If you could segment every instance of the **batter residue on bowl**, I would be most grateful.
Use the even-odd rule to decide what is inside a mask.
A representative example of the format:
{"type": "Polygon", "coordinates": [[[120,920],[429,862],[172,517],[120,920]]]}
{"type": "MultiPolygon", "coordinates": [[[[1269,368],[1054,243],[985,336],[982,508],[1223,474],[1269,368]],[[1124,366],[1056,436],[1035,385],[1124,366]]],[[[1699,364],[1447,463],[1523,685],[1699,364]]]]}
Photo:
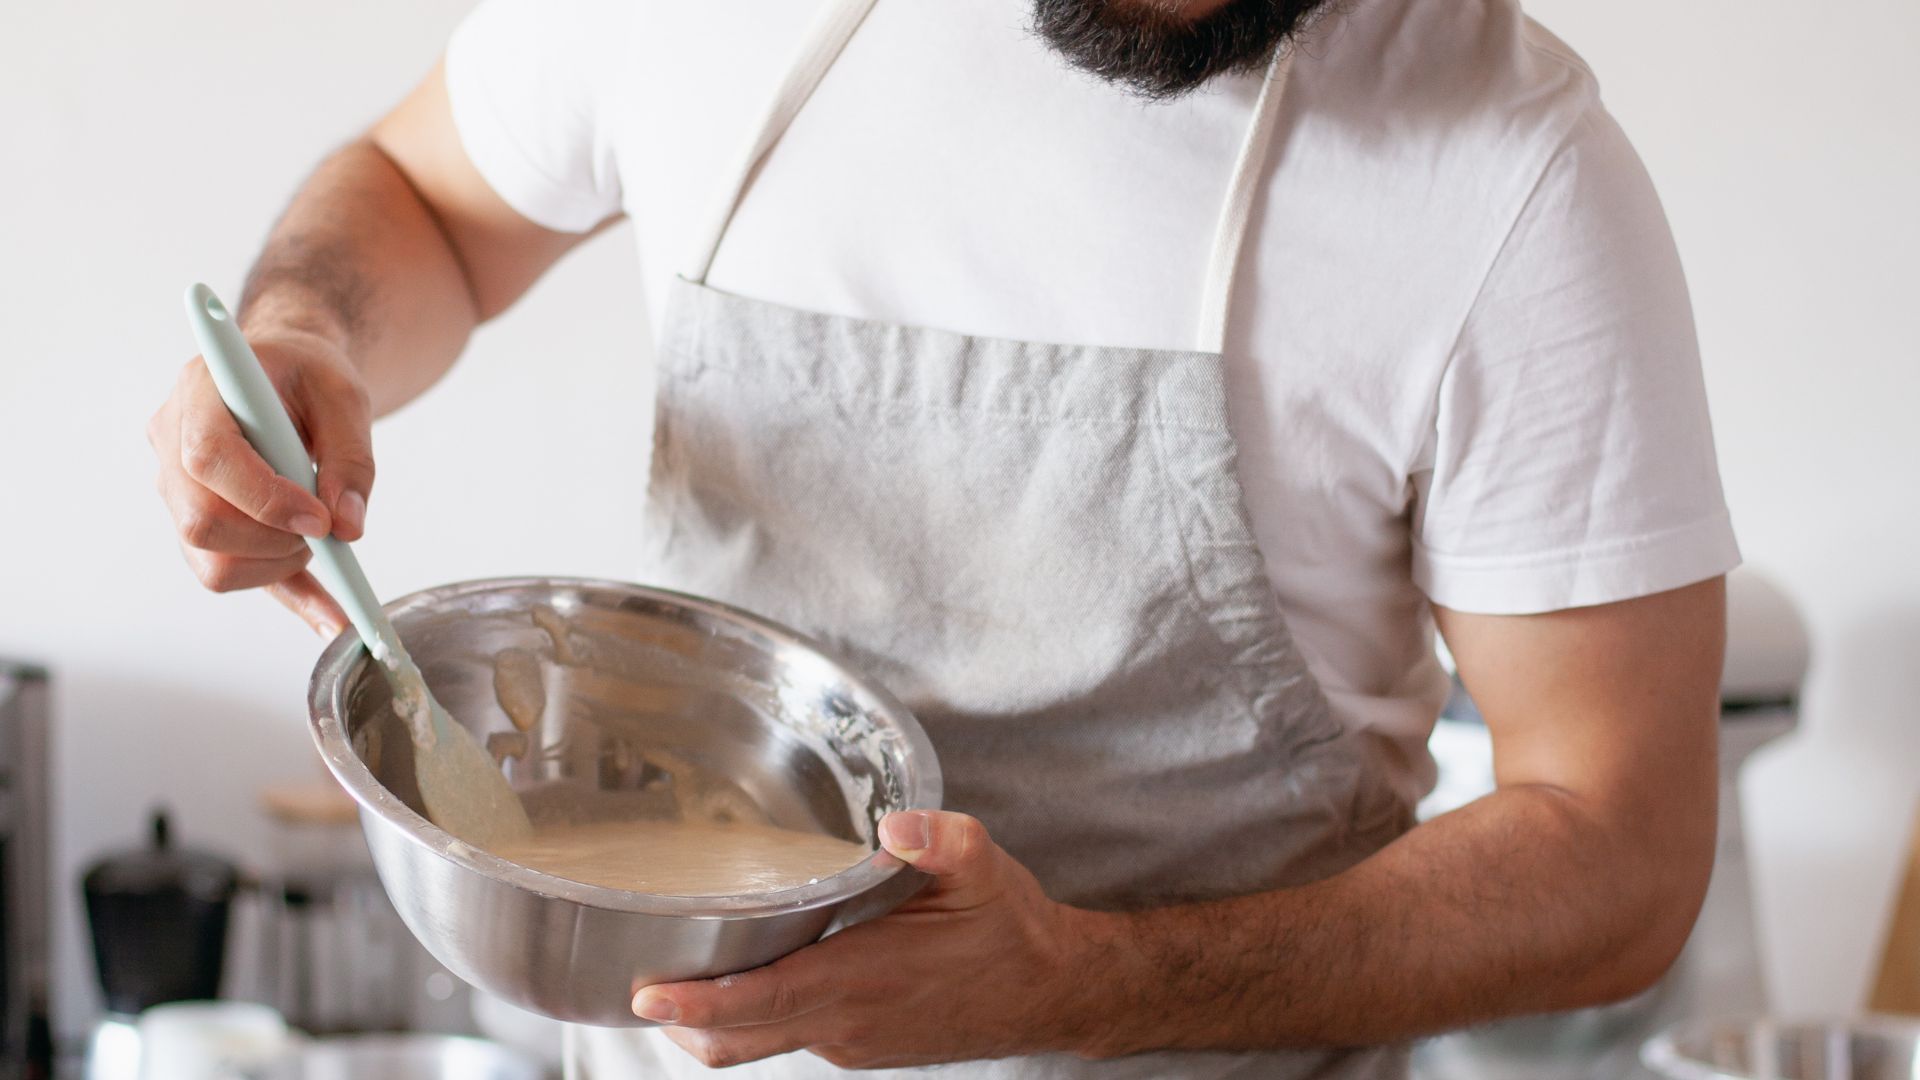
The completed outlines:
{"type": "Polygon", "coordinates": [[[637,821],[538,827],[530,837],[491,849],[499,857],[552,875],[587,884],[661,895],[708,896],[752,893],[803,885],[849,868],[870,853],[865,846],[826,835],[748,823],[716,824],[686,822],[637,821]]]}

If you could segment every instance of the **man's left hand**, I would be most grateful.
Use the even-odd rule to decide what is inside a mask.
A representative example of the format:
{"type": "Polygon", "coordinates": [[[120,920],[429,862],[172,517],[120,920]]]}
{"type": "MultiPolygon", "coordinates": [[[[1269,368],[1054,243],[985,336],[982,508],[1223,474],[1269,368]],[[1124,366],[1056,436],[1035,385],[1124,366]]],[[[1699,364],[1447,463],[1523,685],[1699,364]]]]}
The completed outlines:
{"type": "Polygon", "coordinates": [[[935,879],[919,895],[885,917],[844,930],[763,968],[707,980],[643,987],[632,1004],[637,1016],[664,1022],[667,1037],[709,1066],[722,1067],[805,1049],[840,1067],[863,1068],[916,1065],[1071,1049],[1090,1013],[1081,1001],[1096,972],[1088,970],[1089,929],[1096,915],[1048,900],[1032,874],[994,843],[978,820],[957,813],[914,811],[891,814],[880,823],[883,847],[935,879]]]}

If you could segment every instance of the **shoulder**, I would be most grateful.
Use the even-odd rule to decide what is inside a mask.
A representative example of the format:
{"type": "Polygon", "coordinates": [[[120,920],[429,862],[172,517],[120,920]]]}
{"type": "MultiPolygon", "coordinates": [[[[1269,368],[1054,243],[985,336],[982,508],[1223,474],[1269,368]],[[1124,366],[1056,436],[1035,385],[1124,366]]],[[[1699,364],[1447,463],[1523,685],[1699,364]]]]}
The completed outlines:
{"type": "MultiPolygon", "coordinates": [[[[1306,150],[1366,184],[1380,198],[1425,219],[1443,208],[1454,223],[1497,230],[1511,221],[1562,148],[1605,117],[1595,74],[1571,48],[1524,14],[1513,0],[1331,0],[1328,11],[1301,41],[1290,93],[1294,127],[1306,150]]],[[[1631,149],[1621,142],[1618,149],[1631,161],[1631,149]]],[[[1590,155],[1587,165],[1605,165],[1590,155]]]]}
{"type": "Polygon", "coordinates": [[[1397,135],[1429,131],[1472,139],[1497,136],[1514,149],[1552,139],[1599,102],[1599,87],[1592,71],[1573,49],[1524,14],[1513,0],[1330,0],[1326,11],[1301,38],[1295,76],[1309,109],[1302,116],[1319,122],[1373,127],[1386,122],[1397,135]]]}
{"type": "Polygon", "coordinates": [[[1329,10],[1301,41],[1285,105],[1289,134],[1266,197],[1273,228],[1265,252],[1277,280],[1344,298],[1348,314],[1317,315],[1344,339],[1376,342],[1376,354],[1394,357],[1391,376],[1404,381],[1415,368],[1434,381],[1496,264],[1576,249],[1582,238],[1618,228],[1666,244],[1666,225],[1639,159],[1602,105],[1597,80],[1571,48],[1522,13],[1514,0],[1331,0],[1329,10]],[[1296,265],[1288,249],[1321,253],[1310,265],[1296,265]],[[1389,299],[1393,318],[1380,318],[1389,299]]]}

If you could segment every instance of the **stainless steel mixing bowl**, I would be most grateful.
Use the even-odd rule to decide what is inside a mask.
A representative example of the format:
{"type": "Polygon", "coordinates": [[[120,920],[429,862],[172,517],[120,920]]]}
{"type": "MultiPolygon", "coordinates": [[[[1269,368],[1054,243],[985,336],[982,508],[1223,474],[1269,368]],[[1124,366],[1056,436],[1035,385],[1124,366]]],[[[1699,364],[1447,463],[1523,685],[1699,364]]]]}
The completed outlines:
{"type": "Polygon", "coordinates": [[[1643,1062],[1657,1074],[1677,1080],[1912,1080],[1920,1075],[1920,1025],[1894,1018],[1865,1017],[1844,1021],[1802,1021],[1769,1019],[1707,1019],[1682,1022],[1650,1040],[1643,1049],[1643,1062]]]}
{"type": "MultiPolygon", "coordinates": [[[[760,819],[782,827],[820,831],[875,848],[876,824],[887,811],[940,807],[942,775],[924,732],[903,705],[793,631],[729,606],[690,596],[620,583],[559,578],[517,578],[462,583],[417,592],[386,607],[438,700],[499,759],[537,824],[683,816],[760,819]]],[[[311,730],[326,764],[355,800],[379,876],[407,926],[445,967],[500,998],[555,1019],[606,1026],[646,1026],[630,1012],[630,998],[643,984],[724,974],[769,963],[834,929],[883,913],[909,896],[924,880],[902,862],[878,850],[852,868],[802,887],[732,896],[679,897],[644,894],[577,883],[504,861],[438,829],[421,815],[409,737],[377,668],[350,633],[324,651],[310,683],[311,730]]]]}

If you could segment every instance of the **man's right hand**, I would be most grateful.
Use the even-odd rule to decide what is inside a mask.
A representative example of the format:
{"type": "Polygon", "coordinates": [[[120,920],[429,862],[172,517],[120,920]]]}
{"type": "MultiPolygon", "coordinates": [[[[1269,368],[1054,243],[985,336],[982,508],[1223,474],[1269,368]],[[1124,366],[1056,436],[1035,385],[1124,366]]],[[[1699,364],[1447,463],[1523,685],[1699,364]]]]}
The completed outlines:
{"type": "Polygon", "coordinates": [[[302,537],[360,538],[374,473],[369,430],[373,414],[391,411],[431,386],[452,365],[476,324],[509,307],[546,268],[590,234],[551,231],[520,215],[493,190],[468,157],[452,119],[442,71],[438,68],[370,132],[323,161],[276,225],[251,273],[240,319],[317,464],[317,498],[276,474],[246,441],[219,398],[201,359],[191,361],[147,430],[160,462],[159,489],[173,516],[187,560],[203,584],[216,591],[263,587],[323,635],[333,636],[347,625],[341,611],[304,569],[310,555],[302,537]]]}
{"type": "Polygon", "coordinates": [[[159,460],[158,489],[172,516],[187,561],[202,584],[218,593],[261,586],[323,636],[333,637],[347,625],[342,611],[304,568],[311,555],[304,538],[330,535],[352,542],[363,534],[367,500],[374,479],[369,392],[357,371],[339,347],[315,333],[285,332],[251,338],[251,343],[317,464],[317,497],[274,471],[247,441],[220,398],[202,359],[196,357],[185,366],[169,398],[151,418],[146,432],[159,460]]]}

